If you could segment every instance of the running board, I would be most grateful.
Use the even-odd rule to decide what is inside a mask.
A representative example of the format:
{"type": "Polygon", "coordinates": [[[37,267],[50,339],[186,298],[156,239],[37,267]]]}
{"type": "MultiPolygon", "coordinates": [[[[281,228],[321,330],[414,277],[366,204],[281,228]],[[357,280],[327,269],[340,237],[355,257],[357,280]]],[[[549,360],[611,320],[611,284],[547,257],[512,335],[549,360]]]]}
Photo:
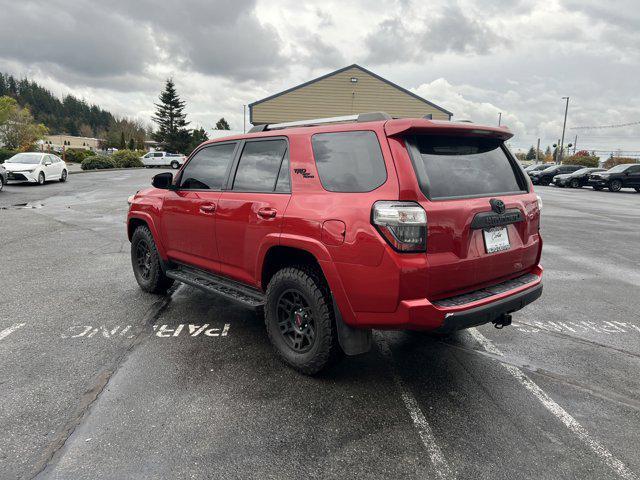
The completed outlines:
{"type": "Polygon", "coordinates": [[[166,276],[173,279],[200,289],[206,292],[215,294],[237,302],[254,309],[263,306],[265,302],[264,294],[260,291],[223,277],[196,269],[181,265],[165,272],[166,276]]]}

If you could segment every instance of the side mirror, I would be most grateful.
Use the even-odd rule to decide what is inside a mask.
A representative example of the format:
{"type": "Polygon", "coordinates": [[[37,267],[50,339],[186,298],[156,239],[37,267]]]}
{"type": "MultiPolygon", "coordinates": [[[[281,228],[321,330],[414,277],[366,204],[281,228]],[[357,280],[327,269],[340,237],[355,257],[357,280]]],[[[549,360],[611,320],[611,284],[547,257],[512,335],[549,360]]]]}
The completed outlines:
{"type": "Polygon", "coordinates": [[[169,189],[169,190],[173,189],[173,174],[170,172],[161,173],[156,175],[152,178],[152,186],[159,189],[169,189]]]}

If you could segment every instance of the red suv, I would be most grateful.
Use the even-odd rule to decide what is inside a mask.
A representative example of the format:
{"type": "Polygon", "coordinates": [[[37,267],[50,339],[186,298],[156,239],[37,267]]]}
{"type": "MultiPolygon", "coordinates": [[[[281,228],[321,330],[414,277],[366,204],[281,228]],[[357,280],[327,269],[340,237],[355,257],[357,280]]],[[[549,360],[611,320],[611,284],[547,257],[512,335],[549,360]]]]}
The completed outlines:
{"type": "Polygon", "coordinates": [[[162,294],[176,280],[264,311],[267,334],[283,361],[306,374],[316,373],[342,353],[353,355],[366,352],[371,346],[371,329],[403,329],[446,333],[492,321],[498,327],[510,324],[512,313],[537,299],[542,293],[540,258],[542,242],[539,230],[541,205],[529,180],[503,142],[513,135],[505,128],[413,118],[393,119],[383,112],[255,127],[247,134],[206,142],[194,151],[175,177],[170,173],[155,175],[152,188],[138,192],[131,200],[127,224],[134,274],[142,290],[162,294]]]}

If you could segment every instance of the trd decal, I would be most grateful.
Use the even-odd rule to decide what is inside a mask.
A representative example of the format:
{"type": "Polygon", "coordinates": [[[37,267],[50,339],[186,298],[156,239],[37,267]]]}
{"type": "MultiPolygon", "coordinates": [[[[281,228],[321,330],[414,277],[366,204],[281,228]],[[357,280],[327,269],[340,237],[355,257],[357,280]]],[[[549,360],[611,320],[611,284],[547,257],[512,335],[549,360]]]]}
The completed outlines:
{"type": "Polygon", "coordinates": [[[304,168],[296,168],[295,170],[294,168],[294,173],[298,174],[303,176],[303,178],[314,178],[314,175],[311,174],[307,172],[308,171],[304,168]]]}

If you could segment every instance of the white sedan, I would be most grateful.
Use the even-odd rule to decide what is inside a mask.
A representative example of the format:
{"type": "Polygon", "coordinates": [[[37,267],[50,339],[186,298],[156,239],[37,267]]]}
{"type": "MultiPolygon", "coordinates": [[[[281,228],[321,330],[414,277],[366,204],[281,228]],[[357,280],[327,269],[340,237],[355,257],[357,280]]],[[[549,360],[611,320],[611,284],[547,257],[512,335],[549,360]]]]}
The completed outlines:
{"type": "Polygon", "coordinates": [[[7,172],[7,179],[10,180],[37,183],[41,185],[50,180],[58,180],[62,182],[66,181],[68,174],[68,169],[66,163],[59,157],[53,154],[34,152],[26,152],[24,153],[19,153],[6,160],[3,164],[7,172]]]}

